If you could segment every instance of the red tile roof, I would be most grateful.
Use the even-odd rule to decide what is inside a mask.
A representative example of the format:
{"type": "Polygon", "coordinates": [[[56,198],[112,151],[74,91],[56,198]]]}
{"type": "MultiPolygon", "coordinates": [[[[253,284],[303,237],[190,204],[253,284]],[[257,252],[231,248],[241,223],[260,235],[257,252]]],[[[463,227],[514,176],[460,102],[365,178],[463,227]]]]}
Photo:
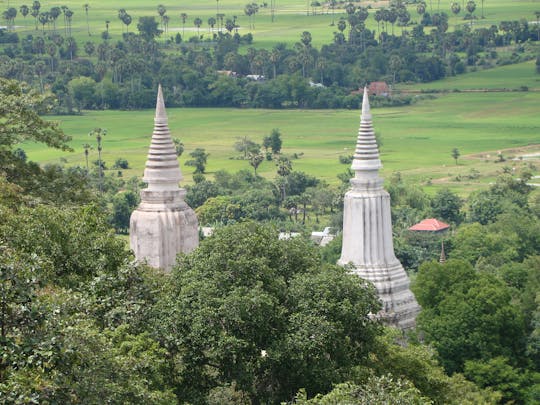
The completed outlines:
{"type": "Polygon", "coordinates": [[[410,227],[409,230],[414,231],[429,231],[433,232],[440,231],[447,229],[451,226],[434,218],[426,219],[421,221],[421,222],[410,227]]]}

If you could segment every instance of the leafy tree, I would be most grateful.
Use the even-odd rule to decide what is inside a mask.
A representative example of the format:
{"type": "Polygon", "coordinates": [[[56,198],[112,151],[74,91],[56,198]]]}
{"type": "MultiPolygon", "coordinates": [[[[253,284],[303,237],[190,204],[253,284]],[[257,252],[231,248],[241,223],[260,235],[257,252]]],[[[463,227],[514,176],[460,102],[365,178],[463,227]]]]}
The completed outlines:
{"type": "Polygon", "coordinates": [[[209,197],[202,205],[196,209],[197,216],[201,224],[224,224],[233,223],[242,217],[242,210],[239,204],[234,201],[232,197],[226,196],[209,197]]]}
{"type": "Polygon", "coordinates": [[[281,151],[282,143],[280,130],[276,128],[274,128],[269,136],[265,137],[265,142],[271,150],[273,154],[279,154],[281,151]],[[267,142],[266,140],[268,138],[267,142]]]}
{"type": "Polygon", "coordinates": [[[256,153],[260,150],[260,145],[254,142],[246,136],[242,137],[236,139],[239,139],[235,142],[234,146],[235,150],[242,153],[244,159],[248,159],[248,154],[252,153],[256,153]]]}
{"type": "Polygon", "coordinates": [[[428,398],[423,397],[418,389],[408,381],[401,378],[395,378],[390,375],[384,376],[371,376],[364,384],[360,385],[349,383],[345,383],[337,384],[333,390],[324,396],[320,395],[312,399],[308,400],[305,390],[300,391],[295,399],[295,403],[301,405],[318,405],[343,404],[372,405],[370,404],[396,404],[419,405],[429,403],[428,398]]]}
{"type": "Polygon", "coordinates": [[[77,107],[79,114],[82,109],[91,107],[94,102],[96,87],[96,83],[94,79],[85,76],[81,76],[73,79],[69,81],[68,86],[69,92],[77,107]]]}
{"type": "Polygon", "coordinates": [[[300,387],[306,387],[308,394],[330,391],[332,382],[344,381],[354,366],[362,364],[380,327],[368,314],[377,312],[378,304],[373,289],[368,288],[360,279],[335,266],[328,268],[321,266],[317,253],[310,243],[300,238],[284,241],[277,240],[277,230],[254,223],[246,223],[217,229],[213,236],[204,240],[195,252],[180,259],[179,266],[173,273],[173,289],[160,306],[167,309],[168,323],[156,320],[156,329],[173,357],[176,365],[177,391],[183,401],[201,402],[214,387],[234,386],[237,392],[245,393],[251,401],[278,402],[291,398],[300,387]]]}
{"type": "Polygon", "coordinates": [[[129,162],[124,158],[117,158],[114,164],[113,168],[116,169],[128,169],[129,167],[129,162]]]}
{"type": "Polygon", "coordinates": [[[131,191],[124,191],[126,192],[121,192],[115,195],[112,200],[112,212],[110,222],[113,225],[117,232],[127,234],[129,230],[131,212],[138,206],[139,199],[137,194],[131,191]]]}
{"type": "MultiPolygon", "coordinates": [[[[528,390],[534,383],[531,373],[512,367],[508,358],[500,356],[484,361],[466,361],[464,369],[464,373],[467,378],[483,388],[489,387],[503,394],[502,395],[501,403],[507,403],[515,402],[520,403],[527,403],[526,399],[528,390]]],[[[538,375],[536,379],[540,378],[538,375]]]]}
{"type": "Polygon", "coordinates": [[[490,263],[494,265],[500,265],[510,262],[519,258],[518,248],[519,244],[519,238],[515,233],[509,232],[505,229],[492,229],[487,226],[483,226],[477,223],[462,225],[452,239],[452,250],[449,254],[451,258],[463,259],[474,265],[481,263],[490,263]]]}
{"type": "Polygon", "coordinates": [[[43,143],[49,147],[65,150],[71,150],[67,143],[72,139],[63,133],[56,122],[43,120],[39,114],[49,112],[54,104],[51,94],[39,94],[24,83],[0,78],[0,117],[2,121],[0,128],[0,146],[10,149],[16,144],[26,141],[32,141],[43,143]]]}
{"type": "Polygon", "coordinates": [[[255,153],[251,152],[248,156],[249,163],[254,169],[254,173],[256,174],[257,173],[257,169],[264,160],[265,158],[263,154],[259,152],[255,153]]]}
{"type": "Polygon", "coordinates": [[[187,186],[186,203],[187,201],[188,205],[194,209],[204,204],[206,200],[212,197],[216,197],[222,194],[221,188],[213,182],[206,180],[202,180],[191,186],[187,186]]]}
{"type": "Polygon", "coordinates": [[[412,290],[423,309],[418,318],[418,326],[424,335],[427,343],[431,344],[436,348],[445,369],[450,373],[462,371],[467,360],[485,361],[498,356],[509,356],[517,361],[524,356],[523,342],[525,333],[523,316],[513,303],[511,291],[503,282],[491,276],[476,273],[468,263],[450,260],[441,265],[435,262],[426,263],[421,266],[412,290]],[[463,277],[463,272],[469,276],[463,277]]]}
{"type": "Polygon", "coordinates": [[[455,161],[456,166],[458,163],[458,159],[460,155],[459,149],[455,148],[453,149],[452,150],[452,157],[455,161]]]}
{"type": "Polygon", "coordinates": [[[137,28],[141,36],[147,41],[153,41],[155,38],[160,36],[163,30],[158,29],[158,23],[153,16],[147,16],[145,17],[140,17],[137,26],[137,28]]]}
{"type": "Polygon", "coordinates": [[[175,150],[177,157],[180,157],[183,153],[184,149],[184,145],[182,141],[178,138],[173,138],[173,142],[175,146],[175,150]]]}
{"type": "Polygon", "coordinates": [[[35,208],[22,208],[17,216],[7,217],[0,228],[0,237],[5,245],[19,252],[29,255],[35,255],[50,264],[53,270],[52,280],[45,279],[44,281],[53,281],[58,285],[69,287],[77,286],[80,281],[91,279],[98,271],[113,272],[131,255],[125,250],[124,242],[116,238],[103,216],[96,207],[60,208],[49,206],[40,206],[35,208]]]}
{"type": "Polygon", "coordinates": [[[197,148],[193,151],[188,154],[193,158],[185,162],[185,165],[195,167],[194,173],[204,173],[205,171],[207,160],[209,153],[205,153],[205,149],[201,148],[197,148]]]}
{"type": "Polygon", "coordinates": [[[459,196],[448,189],[443,189],[438,191],[431,201],[431,206],[434,216],[443,220],[451,222],[458,225],[463,220],[463,216],[461,210],[463,203],[459,196]]]}

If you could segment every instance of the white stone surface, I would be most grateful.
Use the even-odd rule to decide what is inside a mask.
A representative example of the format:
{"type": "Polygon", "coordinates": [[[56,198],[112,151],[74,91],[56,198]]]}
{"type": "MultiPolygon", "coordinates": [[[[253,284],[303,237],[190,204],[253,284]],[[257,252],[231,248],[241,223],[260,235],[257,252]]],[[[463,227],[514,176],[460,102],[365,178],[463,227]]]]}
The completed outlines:
{"type": "Polygon", "coordinates": [[[153,134],[144,173],[143,181],[148,182],[148,187],[141,191],[141,202],[137,209],[132,213],[130,220],[130,246],[134,253],[137,260],[146,262],[153,267],[169,271],[174,264],[178,253],[188,253],[197,247],[199,242],[198,227],[198,221],[194,212],[184,200],[185,190],[178,185],[182,177],[176,154],[175,147],[170,134],[161,86],[159,86],[157,100],[153,134]]]}
{"type": "Polygon", "coordinates": [[[350,265],[353,273],[374,284],[383,305],[379,315],[389,323],[404,329],[415,327],[415,319],[420,309],[409,287],[409,279],[399,260],[395,256],[393,245],[390,203],[390,196],[383,188],[383,181],[379,176],[378,170],[382,167],[372,124],[367,90],[365,88],[360,127],[352,168],[356,175],[351,181],[351,188],[344,197],[343,239],[342,252],[338,264],[345,266],[350,265]]]}

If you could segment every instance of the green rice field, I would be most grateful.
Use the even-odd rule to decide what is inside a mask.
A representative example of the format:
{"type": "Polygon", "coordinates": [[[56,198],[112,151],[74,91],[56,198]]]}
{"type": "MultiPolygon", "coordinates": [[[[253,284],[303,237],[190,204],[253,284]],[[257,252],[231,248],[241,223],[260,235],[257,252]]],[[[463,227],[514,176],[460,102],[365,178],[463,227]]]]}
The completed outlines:
{"type": "MultiPolygon", "coordinates": [[[[540,92],[500,92],[496,93],[449,93],[405,107],[372,109],[375,129],[382,137],[381,151],[385,177],[398,170],[407,178],[432,187],[447,186],[466,193],[489,181],[506,165],[517,167],[527,164],[527,160],[494,164],[498,150],[509,158],[540,151],[540,92]],[[473,167],[481,173],[481,178],[470,182],[453,180],[456,176],[467,175],[473,167]],[[458,148],[461,155],[457,166],[451,156],[452,148],[458,148]]],[[[190,182],[193,168],[182,165],[190,151],[200,146],[210,153],[207,169],[209,175],[220,169],[234,171],[244,168],[251,169],[246,160],[239,159],[239,153],[234,150],[235,141],[245,136],[258,143],[275,128],[280,128],[283,140],[283,153],[289,156],[300,155],[293,162],[293,169],[304,171],[332,183],[338,183],[336,176],[348,167],[339,163],[339,155],[352,155],[355,145],[360,112],[348,110],[271,110],[245,109],[168,109],[169,125],[173,136],[181,139],[185,145],[184,155],[180,159],[186,183],[190,182]]],[[[142,175],[153,126],[153,110],[127,112],[120,111],[86,112],[81,116],[68,116],[56,117],[64,131],[73,137],[73,154],[44,148],[40,145],[23,145],[31,160],[44,163],[55,162],[84,165],[83,143],[96,143],[87,135],[96,125],[108,130],[103,146],[104,158],[110,168],[118,157],[128,159],[131,169],[124,172],[124,176],[142,175]]],[[[258,171],[261,175],[272,178],[275,174],[275,165],[265,160],[258,171]]],[[[94,149],[89,160],[98,158],[94,149]]]]}

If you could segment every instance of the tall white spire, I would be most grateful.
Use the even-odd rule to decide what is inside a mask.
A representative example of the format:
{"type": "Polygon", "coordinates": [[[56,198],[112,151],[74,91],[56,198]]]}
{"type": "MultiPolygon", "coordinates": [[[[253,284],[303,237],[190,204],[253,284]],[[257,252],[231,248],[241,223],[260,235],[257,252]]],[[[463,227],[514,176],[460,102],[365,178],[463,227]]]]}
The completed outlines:
{"type": "Polygon", "coordinates": [[[130,245],[138,261],[146,261],[150,266],[169,271],[174,264],[178,253],[188,253],[198,246],[198,222],[195,213],[184,201],[186,191],[178,185],[182,178],[174,144],[171,138],[161,85],[159,84],[154,121],[154,127],[143,179],[149,186],[141,191],[141,202],[137,209],[132,213],[130,221],[130,245]]]}
{"type": "Polygon", "coordinates": [[[379,156],[379,152],[373,127],[367,88],[365,86],[362,104],[362,109],[359,132],[358,133],[356,148],[352,165],[352,170],[355,171],[358,177],[359,172],[379,170],[382,166],[379,156]]]}
{"type": "Polygon", "coordinates": [[[414,326],[419,307],[409,287],[409,280],[401,264],[395,256],[393,247],[390,205],[390,196],[383,188],[383,181],[379,174],[379,170],[382,166],[373,127],[367,89],[365,87],[360,124],[352,166],[355,176],[350,180],[351,186],[344,199],[343,237],[342,252],[338,264],[343,265],[352,265],[352,272],[360,277],[373,283],[384,306],[379,315],[388,322],[405,330],[414,326]]]}
{"type": "Polygon", "coordinates": [[[143,181],[148,183],[148,190],[170,190],[179,189],[178,184],[183,178],[178,162],[174,143],[170,133],[161,85],[159,85],[158,90],[154,122],[154,128],[150,147],[144,172],[143,181]]]}

